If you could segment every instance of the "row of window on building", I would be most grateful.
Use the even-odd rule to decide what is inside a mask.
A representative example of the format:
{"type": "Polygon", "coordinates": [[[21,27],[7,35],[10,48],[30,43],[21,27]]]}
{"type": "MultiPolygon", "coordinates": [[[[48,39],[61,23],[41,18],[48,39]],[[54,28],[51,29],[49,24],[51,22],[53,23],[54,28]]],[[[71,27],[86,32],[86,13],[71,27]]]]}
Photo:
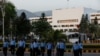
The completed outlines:
{"type": "Polygon", "coordinates": [[[100,14],[93,14],[91,15],[92,17],[96,16],[100,16],[100,14]]]}
{"type": "Polygon", "coordinates": [[[57,23],[67,23],[78,22],[78,19],[72,19],[68,20],[58,20],[57,23]]]}
{"type": "MultiPolygon", "coordinates": [[[[68,20],[57,20],[57,23],[67,23],[78,22],[78,19],[72,19],[68,20]]],[[[51,21],[52,18],[48,18],[47,21],[50,23],[52,23],[52,19],[51,21]]],[[[32,21],[38,21],[40,19],[35,19],[32,21]]]]}
{"type": "Polygon", "coordinates": [[[78,25],[54,25],[51,27],[78,27],[78,25]]]}
{"type": "Polygon", "coordinates": [[[55,30],[59,30],[63,32],[69,31],[67,32],[77,32],[79,30],[77,29],[57,29],[55,30]]]}

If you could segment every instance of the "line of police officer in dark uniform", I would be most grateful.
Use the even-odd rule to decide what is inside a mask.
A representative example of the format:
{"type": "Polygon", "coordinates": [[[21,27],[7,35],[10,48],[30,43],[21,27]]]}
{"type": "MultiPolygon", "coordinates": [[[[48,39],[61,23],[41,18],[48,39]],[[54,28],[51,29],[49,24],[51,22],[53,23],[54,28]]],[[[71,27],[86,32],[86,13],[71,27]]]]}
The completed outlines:
{"type": "MultiPolygon", "coordinates": [[[[38,56],[39,55],[44,56],[46,50],[47,56],[52,56],[52,52],[54,49],[55,45],[50,41],[46,42],[43,40],[39,42],[40,41],[34,40],[33,40],[30,45],[30,56],[38,56]]],[[[55,55],[59,56],[63,56],[64,54],[65,49],[66,47],[64,42],[62,41],[60,41],[59,44],[56,45],[57,50],[57,53],[60,53],[55,55]],[[58,49],[59,49],[59,50],[58,51],[58,49]]]]}
{"type": "MultiPolygon", "coordinates": [[[[45,56],[45,51],[47,55],[48,56],[52,56],[52,52],[55,48],[56,50],[56,56],[64,56],[64,53],[66,49],[66,45],[65,45],[64,41],[61,40],[56,43],[56,45],[54,45],[51,41],[45,42],[44,40],[40,41],[37,41],[35,38],[33,41],[31,41],[29,49],[30,47],[30,56],[41,56],[39,55],[44,56],[45,56]]],[[[15,54],[16,42],[13,38],[10,42],[10,43],[6,40],[5,41],[3,44],[3,52],[4,56],[7,56],[7,50],[10,44],[10,49],[12,55],[14,56],[15,54]]],[[[24,56],[25,48],[25,43],[26,45],[25,40],[22,39],[18,41],[17,49],[16,54],[16,56],[24,56]]],[[[73,43],[73,48],[74,56],[78,56],[80,52],[80,56],[82,56],[82,51],[81,53],[83,46],[82,48],[82,43],[77,43],[77,41],[74,45],[73,43]]]]}
{"type": "MultiPolygon", "coordinates": [[[[5,41],[3,43],[3,52],[4,56],[7,56],[7,51],[10,45],[10,49],[12,56],[14,56],[15,54],[16,42],[14,39],[9,40],[11,41],[9,42],[6,38],[5,41]]],[[[25,46],[25,41],[22,39],[21,38],[18,42],[18,47],[16,53],[16,56],[24,56],[25,46]]]]}

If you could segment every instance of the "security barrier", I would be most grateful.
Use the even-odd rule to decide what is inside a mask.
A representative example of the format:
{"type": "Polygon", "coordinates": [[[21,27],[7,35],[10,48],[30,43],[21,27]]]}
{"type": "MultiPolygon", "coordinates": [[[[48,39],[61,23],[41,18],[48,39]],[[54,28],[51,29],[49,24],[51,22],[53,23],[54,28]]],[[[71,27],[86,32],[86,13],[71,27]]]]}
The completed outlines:
{"type": "MultiPolygon", "coordinates": [[[[85,53],[100,53],[100,49],[83,49],[82,52],[85,53]]],[[[72,50],[66,50],[67,53],[72,53],[72,50]]]]}
{"type": "MultiPolygon", "coordinates": [[[[82,52],[85,53],[100,53],[100,49],[83,49],[82,52]]],[[[68,53],[70,53],[74,52],[70,49],[69,49],[64,52],[68,53]]],[[[26,47],[25,52],[29,52],[29,48],[27,48],[26,47]]],[[[0,48],[0,52],[1,51],[4,49],[0,48]]],[[[10,51],[10,48],[7,50],[10,51]]],[[[17,49],[16,48],[16,50],[17,50],[17,49]]]]}
{"type": "Polygon", "coordinates": [[[100,40],[84,40],[83,43],[100,43],[100,40]]]}

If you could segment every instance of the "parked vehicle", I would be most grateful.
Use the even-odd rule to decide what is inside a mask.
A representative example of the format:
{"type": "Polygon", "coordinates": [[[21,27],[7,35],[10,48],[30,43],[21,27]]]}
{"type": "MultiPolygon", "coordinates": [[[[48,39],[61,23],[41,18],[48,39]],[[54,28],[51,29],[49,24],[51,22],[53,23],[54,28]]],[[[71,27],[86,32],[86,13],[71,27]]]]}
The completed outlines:
{"type": "Polygon", "coordinates": [[[67,40],[68,38],[69,42],[74,43],[76,43],[74,42],[81,40],[79,41],[87,40],[88,39],[86,34],[85,33],[73,32],[67,32],[65,33],[67,36],[67,40]]]}

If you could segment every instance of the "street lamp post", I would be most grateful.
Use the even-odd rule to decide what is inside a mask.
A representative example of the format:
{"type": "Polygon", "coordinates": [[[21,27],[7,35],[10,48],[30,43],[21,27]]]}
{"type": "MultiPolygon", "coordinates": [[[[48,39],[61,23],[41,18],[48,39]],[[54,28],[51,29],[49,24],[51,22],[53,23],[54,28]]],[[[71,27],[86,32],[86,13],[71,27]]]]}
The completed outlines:
{"type": "Polygon", "coordinates": [[[1,7],[2,15],[2,21],[3,27],[2,25],[3,32],[2,30],[3,38],[3,43],[5,38],[4,39],[5,36],[4,27],[4,23],[5,11],[5,0],[2,0],[2,9],[1,7]]]}
{"type": "Polygon", "coordinates": [[[11,33],[10,37],[12,37],[10,39],[14,38],[12,36],[12,19],[10,17],[10,27],[11,33]]]}

